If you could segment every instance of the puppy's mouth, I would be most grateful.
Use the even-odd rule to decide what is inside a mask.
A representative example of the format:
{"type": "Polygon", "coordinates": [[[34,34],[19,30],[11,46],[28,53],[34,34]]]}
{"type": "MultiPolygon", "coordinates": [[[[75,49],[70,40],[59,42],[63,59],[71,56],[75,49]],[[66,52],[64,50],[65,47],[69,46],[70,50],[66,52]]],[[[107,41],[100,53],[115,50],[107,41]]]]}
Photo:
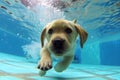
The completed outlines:
{"type": "Polygon", "coordinates": [[[54,50],[54,52],[58,54],[61,54],[65,51],[61,50],[54,50]]]}
{"type": "Polygon", "coordinates": [[[54,46],[52,47],[52,51],[58,54],[62,54],[65,50],[65,48],[60,45],[61,46],[56,46],[58,47],[54,46]]]}

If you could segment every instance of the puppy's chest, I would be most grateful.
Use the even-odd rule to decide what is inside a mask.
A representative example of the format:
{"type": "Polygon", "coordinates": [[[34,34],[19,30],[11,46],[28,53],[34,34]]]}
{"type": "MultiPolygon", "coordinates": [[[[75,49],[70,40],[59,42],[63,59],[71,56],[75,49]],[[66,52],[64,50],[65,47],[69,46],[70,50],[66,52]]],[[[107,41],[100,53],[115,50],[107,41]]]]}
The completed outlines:
{"type": "Polygon", "coordinates": [[[63,58],[63,56],[57,56],[53,54],[51,54],[52,59],[56,61],[61,61],[63,58]]]}

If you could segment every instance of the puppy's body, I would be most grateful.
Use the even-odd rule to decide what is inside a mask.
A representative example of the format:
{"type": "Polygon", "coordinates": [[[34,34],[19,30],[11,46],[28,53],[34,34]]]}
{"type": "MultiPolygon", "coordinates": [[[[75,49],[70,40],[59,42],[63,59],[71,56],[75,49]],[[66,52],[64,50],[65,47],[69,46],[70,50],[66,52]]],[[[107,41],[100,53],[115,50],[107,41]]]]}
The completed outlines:
{"type": "Polygon", "coordinates": [[[54,68],[57,72],[61,72],[65,70],[69,65],[72,61],[74,57],[74,52],[76,43],[75,39],[76,40],[78,33],[80,36],[80,44],[82,48],[83,46],[83,45],[87,38],[87,32],[82,29],[77,23],[76,25],[76,21],[69,21],[61,19],[57,20],[56,20],[48,24],[43,31],[41,36],[42,48],[40,53],[41,57],[41,59],[39,63],[38,68],[42,69],[41,70],[40,74],[41,76],[45,75],[46,71],[52,68],[52,60],[51,55],[53,55],[58,58],[61,57],[64,59],[62,61],[57,63],[54,68]],[[46,37],[47,41],[46,45],[44,45],[44,40],[46,37]]]}

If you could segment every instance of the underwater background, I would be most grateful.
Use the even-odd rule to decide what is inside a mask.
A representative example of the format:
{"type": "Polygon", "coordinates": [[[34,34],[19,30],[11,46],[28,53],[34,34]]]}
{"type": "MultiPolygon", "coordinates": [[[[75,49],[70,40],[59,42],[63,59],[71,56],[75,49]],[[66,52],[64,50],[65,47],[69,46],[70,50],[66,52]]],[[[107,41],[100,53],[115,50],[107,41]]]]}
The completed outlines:
{"type": "Polygon", "coordinates": [[[0,80],[41,80],[45,79],[46,80],[120,80],[120,1],[118,0],[0,0],[0,80]],[[40,77],[39,74],[39,70],[36,68],[38,60],[40,59],[39,52],[40,54],[41,45],[40,38],[41,32],[46,24],[56,19],[61,19],[61,18],[73,21],[71,20],[77,19],[77,23],[81,25],[88,33],[88,39],[85,44],[84,48],[81,48],[79,44],[79,36],[76,41],[77,46],[76,44],[75,56],[73,62],[67,71],[66,71],[62,73],[57,73],[53,71],[55,70],[47,71],[51,73],[49,73],[44,77],[40,77]]]}

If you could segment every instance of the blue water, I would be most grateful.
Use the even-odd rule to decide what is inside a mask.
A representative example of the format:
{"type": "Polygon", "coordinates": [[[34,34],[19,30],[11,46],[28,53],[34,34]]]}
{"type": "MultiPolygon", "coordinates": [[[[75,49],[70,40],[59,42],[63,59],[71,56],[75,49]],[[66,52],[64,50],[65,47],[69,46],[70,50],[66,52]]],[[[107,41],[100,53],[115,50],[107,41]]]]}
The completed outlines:
{"type": "MultiPolygon", "coordinates": [[[[84,48],[82,50],[79,44],[79,37],[76,42],[75,56],[73,62],[73,64],[92,65],[98,65],[103,66],[101,65],[110,66],[120,66],[120,1],[118,0],[49,0],[38,0],[38,3],[37,0],[31,1],[33,0],[0,0],[0,55],[4,55],[3,54],[7,55],[11,55],[25,58],[29,63],[33,62],[31,63],[37,64],[38,61],[40,57],[39,56],[39,52],[41,48],[41,44],[40,39],[41,32],[45,25],[53,20],[61,18],[72,20],[77,19],[78,24],[80,24],[88,33],[89,34],[88,39],[85,44],[84,48]]],[[[0,78],[0,80],[2,80],[2,78],[0,78]]],[[[100,79],[98,80],[102,80],[104,79],[100,79]]],[[[108,80],[110,79],[105,79],[108,80]]],[[[118,80],[120,79],[115,79],[118,80]]]]}

